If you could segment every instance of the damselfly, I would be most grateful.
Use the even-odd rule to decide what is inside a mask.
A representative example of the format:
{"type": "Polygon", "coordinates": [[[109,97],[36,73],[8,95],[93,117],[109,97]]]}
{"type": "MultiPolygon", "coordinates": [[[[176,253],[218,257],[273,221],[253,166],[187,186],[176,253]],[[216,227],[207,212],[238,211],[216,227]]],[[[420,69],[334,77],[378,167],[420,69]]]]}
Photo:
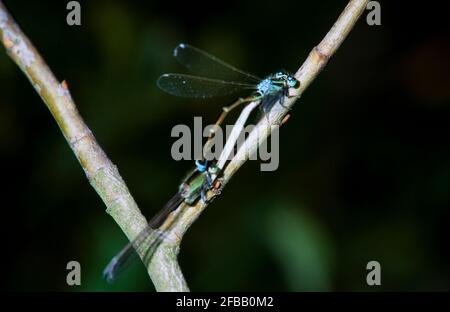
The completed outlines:
{"type": "MultiPolygon", "coordinates": [[[[186,44],[179,44],[175,49],[173,55],[179,62],[193,72],[211,78],[180,74],[169,73],[159,77],[157,84],[161,89],[173,95],[185,97],[204,98],[234,94],[246,90],[253,91],[251,95],[237,100],[229,106],[223,108],[223,112],[215,124],[220,125],[229,111],[244,103],[259,102],[264,113],[268,111],[279,99],[282,106],[284,98],[289,95],[289,88],[299,88],[300,83],[295,77],[283,71],[278,72],[263,79],[257,77],[236,68],[199,49],[186,44]]],[[[178,191],[159,213],[150,220],[146,228],[130,243],[112,259],[103,272],[104,277],[110,282],[114,281],[122,270],[134,259],[136,254],[135,249],[144,252],[144,263],[149,260],[154,251],[166,236],[165,230],[158,229],[170,214],[183,202],[191,205],[198,199],[206,200],[206,191],[212,189],[218,194],[221,188],[214,185],[220,169],[215,164],[204,161],[196,161],[196,167],[188,176],[180,186],[178,191]]]]}
{"type": "Polygon", "coordinates": [[[144,255],[142,259],[145,264],[150,260],[153,253],[165,237],[167,233],[163,230],[159,229],[171,212],[172,212],[184,202],[189,205],[194,204],[199,198],[206,202],[206,192],[211,189],[214,189],[216,195],[220,192],[220,188],[213,180],[212,176],[217,177],[219,169],[213,164],[206,161],[204,162],[196,161],[196,166],[186,177],[179,187],[178,191],[156,215],[149,221],[147,226],[141,231],[135,239],[124,247],[109,263],[103,271],[104,278],[109,282],[113,282],[118,276],[133,260],[137,258],[137,250],[141,251],[144,255]]]}
{"type": "Polygon", "coordinates": [[[224,119],[227,113],[239,105],[250,102],[259,101],[262,109],[265,114],[279,99],[281,105],[284,105],[284,98],[289,95],[289,88],[299,88],[300,83],[294,76],[283,71],[270,75],[263,79],[251,74],[238,69],[199,49],[187,44],[181,43],[174,50],[173,55],[175,59],[192,72],[201,76],[195,76],[176,73],[166,73],[159,77],[157,84],[161,89],[170,94],[181,97],[206,98],[236,94],[246,90],[253,91],[251,95],[237,100],[229,106],[223,108],[223,112],[215,125],[219,125],[224,119]]]}

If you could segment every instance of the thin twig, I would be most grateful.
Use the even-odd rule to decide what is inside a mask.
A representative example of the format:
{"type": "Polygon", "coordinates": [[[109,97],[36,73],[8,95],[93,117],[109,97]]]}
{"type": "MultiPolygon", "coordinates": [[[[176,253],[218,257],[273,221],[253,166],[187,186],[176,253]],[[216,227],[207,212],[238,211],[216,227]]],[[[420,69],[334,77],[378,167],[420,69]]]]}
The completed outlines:
{"type": "Polygon", "coordinates": [[[270,131],[266,131],[269,126],[272,131],[277,128],[284,117],[292,107],[296,101],[321,71],[339,47],[355,24],[358,19],[367,6],[368,1],[364,0],[352,0],[347,5],[332,28],[318,45],[314,47],[305,61],[294,76],[301,82],[300,88],[296,89],[294,94],[285,100],[283,105],[274,105],[273,109],[267,114],[268,118],[262,118],[255,128],[241,147],[224,172],[224,183],[226,183],[233,175],[246,161],[251,154],[255,152],[259,145],[270,135],[270,131]]]}

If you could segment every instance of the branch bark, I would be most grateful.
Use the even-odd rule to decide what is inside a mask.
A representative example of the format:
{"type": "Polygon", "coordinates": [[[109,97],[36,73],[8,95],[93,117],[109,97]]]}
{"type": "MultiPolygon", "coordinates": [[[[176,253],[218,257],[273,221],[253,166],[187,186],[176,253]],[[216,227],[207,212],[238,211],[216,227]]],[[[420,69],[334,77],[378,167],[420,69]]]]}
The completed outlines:
{"type": "MultiPolygon", "coordinates": [[[[44,61],[30,41],[22,31],[2,3],[0,1],[0,38],[9,56],[19,67],[27,77],[50,111],[69,145],[73,151],[84,171],[90,183],[99,195],[107,207],[106,212],[111,215],[126,235],[128,239],[132,240],[143,230],[147,223],[116,167],[109,159],[80,115],[70,94],[66,81],[59,82],[44,61]]],[[[180,269],[176,261],[172,261],[167,267],[173,276],[169,279],[161,278],[158,270],[149,268],[148,273],[159,290],[188,290],[187,286],[180,269]]]]}
{"type": "MultiPolygon", "coordinates": [[[[83,169],[90,183],[99,195],[107,207],[106,211],[111,215],[129,239],[133,240],[147,224],[136,203],[114,164],[110,161],[81,117],[71,96],[66,82],[57,80],[38,52],[18,26],[0,0],[0,36],[7,53],[25,74],[52,114],[83,169]]],[[[293,96],[285,100],[284,107],[276,104],[266,118],[262,118],[254,130],[225,169],[223,179],[224,187],[247,159],[270,134],[269,129],[277,128],[288,111],[319,73],[344,40],[366,7],[368,0],[351,0],[323,40],[310,53],[307,59],[296,73],[296,77],[302,84],[293,96]]],[[[181,204],[164,226],[168,228],[173,238],[164,241],[156,251],[147,267],[149,275],[158,291],[189,291],[177,261],[181,240],[186,231],[208,205],[200,201],[193,207],[181,204]]]]}

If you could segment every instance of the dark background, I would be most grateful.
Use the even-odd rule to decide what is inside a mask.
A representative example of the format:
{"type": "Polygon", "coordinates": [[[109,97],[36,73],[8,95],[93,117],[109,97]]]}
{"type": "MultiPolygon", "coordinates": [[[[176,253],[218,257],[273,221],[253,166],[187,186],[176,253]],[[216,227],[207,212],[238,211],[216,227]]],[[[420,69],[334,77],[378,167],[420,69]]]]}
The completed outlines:
{"type": "MultiPolygon", "coordinates": [[[[228,186],[192,227],[184,239],[179,259],[191,290],[361,291],[382,290],[389,291],[448,290],[448,214],[450,179],[450,155],[448,140],[450,109],[450,44],[436,6],[406,2],[383,1],[382,6],[382,26],[368,26],[363,16],[337,53],[295,106],[290,120],[280,131],[280,168],[273,172],[261,172],[257,160],[246,163],[228,186]],[[380,261],[382,268],[382,286],[370,287],[366,284],[366,263],[371,260],[380,261]]],[[[162,72],[184,71],[171,56],[172,50],[179,42],[191,43],[238,67],[262,76],[282,68],[295,72],[311,50],[324,36],[345,6],[346,1],[238,1],[195,3],[191,1],[82,1],[82,26],[66,25],[66,1],[16,1],[3,1],[60,80],[65,79],[82,115],[111,159],[117,166],[141,209],[150,217],[170,198],[191,162],[171,160],[171,128],[178,124],[192,125],[194,116],[202,116],[211,123],[227,100],[198,101],[171,97],[157,88],[154,82],[162,72]]],[[[25,77],[2,51],[0,57],[0,153],[2,169],[1,202],[1,290],[53,290],[72,291],[153,290],[142,264],[136,265],[112,286],[101,279],[102,268],[127,240],[105,211],[105,207],[90,185],[50,114],[25,77]],[[66,286],[66,262],[78,260],[82,267],[82,286],[66,286]]]]}

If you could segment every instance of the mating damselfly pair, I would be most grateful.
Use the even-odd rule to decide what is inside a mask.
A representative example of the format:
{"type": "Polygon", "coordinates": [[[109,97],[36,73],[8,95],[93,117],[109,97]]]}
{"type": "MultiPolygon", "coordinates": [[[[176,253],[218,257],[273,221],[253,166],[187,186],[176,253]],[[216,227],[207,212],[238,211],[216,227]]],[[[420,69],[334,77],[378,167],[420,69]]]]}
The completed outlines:
{"type": "MultiPolygon", "coordinates": [[[[244,91],[251,92],[247,97],[239,98],[229,106],[224,108],[222,113],[216,123],[217,126],[221,124],[229,111],[244,103],[259,102],[262,112],[266,113],[278,100],[282,106],[285,98],[289,96],[289,88],[299,88],[300,83],[295,77],[282,70],[263,79],[240,70],[195,47],[185,44],[180,44],[174,49],[173,56],[177,60],[190,71],[198,76],[174,73],[167,73],[159,77],[157,84],[164,91],[175,96],[196,98],[203,99],[240,93],[244,91]]],[[[110,282],[114,281],[118,275],[136,255],[135,249],[144,250],[144,262],[149,261],[154,251],[166,236],[164,230],[158,229],[161,225],[174,210],[183,202],[189,205],[194,204],[198,199],[206,201],[206,191],[213,190],[216,194],[220,193],[220,184],[215,183],[220,174],[220,169],[211,161],[202,160],[195,162],[196,166],[182,183],[177,192],[158,214],[149,221],[147,227],[130,243],[118,254],[112,259],[103,272],[104,277],[110,282]]]]}

